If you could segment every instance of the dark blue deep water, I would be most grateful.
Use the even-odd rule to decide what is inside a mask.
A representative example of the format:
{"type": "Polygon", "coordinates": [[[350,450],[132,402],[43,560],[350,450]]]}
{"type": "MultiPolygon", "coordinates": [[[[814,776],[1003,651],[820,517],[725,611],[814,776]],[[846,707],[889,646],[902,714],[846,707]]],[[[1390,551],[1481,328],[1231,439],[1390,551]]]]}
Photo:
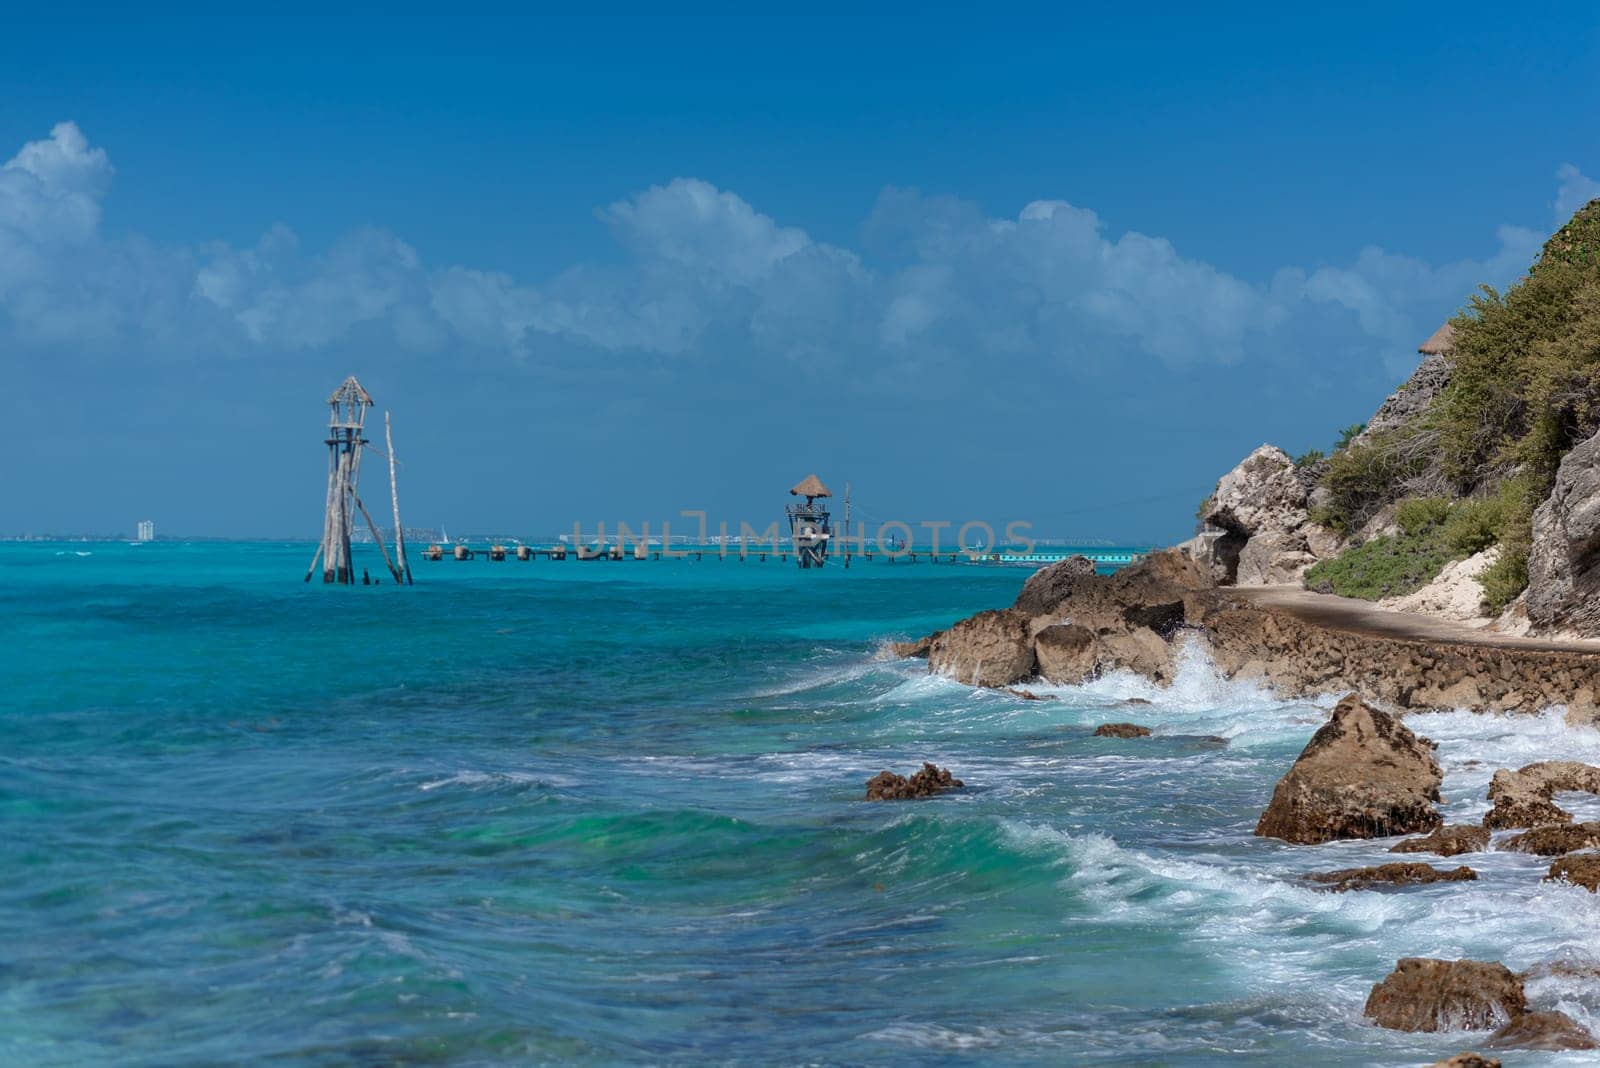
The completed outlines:
{"type": "MultiPolygon", "coordinates": [[[[883,653],[885,638],[912,636],[1013,598],[1027,572],[984,566],[870,565],[808,573],[775,562],[417,563],[414,589],[303,586],[309,545],[0,545],[0,1063],[7,1065],[465,1065],[567,1063],[1419,1064],[1472,1045],[1484,1036],[1393,1035],[1362,1023],[1365,993],[1402,955],[1480,956],[1513,965],[1595,956],[1600,910],[1592,894],[1538,882],[1544,863],[1507,852],[1473,858],[1482,880],[1392,893],[1326,894],[1296,883],[1299,872],[1385,860],[1388,841],[1300,849],[1251,837],[1260,806],[1327,709],[1219,681],[1196,649],[1171,691],[1116,677],[1036,702],[955,685],[883,653]],[[863,803],[864,780],[883,768],[910,771],[926,758],[950,767],[968,787],[931,802],[863,803]],[[1156,734],[1134,742],[1090,736],[1106,720],[1139,720],[1156,734]]],[[[1558,756],[1600,761],[1600,735],[1562,728],[1558,716],[1507,719],[1446,712],[1409,721],[1440,744],[1450,818],[1476,819],[1493,766],[1558,756]]],[[[1600,998],[1574,979],[1534,985],[1535,1000],[1596,1024],[1600,998]]],[[[1525,1055],[1507,1064],[1578,1063],[1572,1055],[1525,1055]]]]}

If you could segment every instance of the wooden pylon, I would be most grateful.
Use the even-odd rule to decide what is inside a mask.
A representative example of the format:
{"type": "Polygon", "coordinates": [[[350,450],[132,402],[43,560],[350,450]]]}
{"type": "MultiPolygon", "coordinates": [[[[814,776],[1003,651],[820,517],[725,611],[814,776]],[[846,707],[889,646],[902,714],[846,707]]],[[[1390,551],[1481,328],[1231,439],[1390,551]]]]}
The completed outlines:
{"type": "MultiPolygon", "coordinates": [[[[367,409],[374,405],[371,397],[354,376],[350,376],[327,398],[331,411],[327,444],[329,448],[329,471],[323,537],[306,576],[309,583],[320,558],[324,583],[355,584],[351,537],[356,511],[364,518],[388,569],[397,583],[409,578],[402,554],[398,563],[390,558],[383,536],[359,497],[358,488],[361,456],[369,441],[364,436],[364,421],[367,409]]],[[[391,485],[398,528],[398,506],[391,463],[391,485]]]]}

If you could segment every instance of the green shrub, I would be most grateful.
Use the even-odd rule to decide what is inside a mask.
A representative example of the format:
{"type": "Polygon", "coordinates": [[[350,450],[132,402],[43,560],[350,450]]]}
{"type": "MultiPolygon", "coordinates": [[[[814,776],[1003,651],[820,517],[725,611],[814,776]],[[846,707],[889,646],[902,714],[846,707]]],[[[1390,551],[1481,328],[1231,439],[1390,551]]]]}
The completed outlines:
{"type": "Polygon", "coordinates": [[[1318,449],[1312,448],[1293,460],[1295,467],[1303,469],[1312,467],[1326,458],[1326,454],[1318,449]]]}
{"type": "Polygon", "coordinates": [[[1426,440],[1420,438],[1415,427],[1375,435],[1361,443],[1342,448],[1329,457],[1320,485],[1329,492],[1329,502],[1323,509],[1327,524],[1336,530],[1357,531],[1384,506],[1406,495],[1409,486],[1427,474],[1432,466],[1426,440]]]}
{"type": "Polygon", "coordinates": [[[1451,501],[1442,497],[1409,498],[1398,503],[1395,514],[1396,523],[1405,534],[1420,534],[1434,527],[1442,525],[1451,514],[1451,501]]]}
{"type": "Polygon", "coordinates": [[[1377,537],[1334,558],[1319,562],[1308,570],[1304,580],[1308,588],[1371,601],[1409,593],[1431,582],[1453,557],[1436,527],[1423,533],[1377,537]]]}

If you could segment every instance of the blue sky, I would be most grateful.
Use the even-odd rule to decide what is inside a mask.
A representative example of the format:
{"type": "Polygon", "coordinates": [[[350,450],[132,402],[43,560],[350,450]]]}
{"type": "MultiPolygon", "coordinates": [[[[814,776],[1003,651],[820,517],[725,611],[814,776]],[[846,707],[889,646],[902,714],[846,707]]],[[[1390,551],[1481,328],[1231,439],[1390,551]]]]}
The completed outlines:
{"type": "Polygon", "coordinates": [[[0,531],[125,530],[146,516],[171,533],[314,535],[321,506],[320,401],[345,373],[355,372],[395,418],[408,522],[533,535],[599,519],[658,522],[687,507],[764,523],[807,470],[842,483],[878,518],[1028,520],[1047,535],[1162,541],[1183,537],[1210,482],[1264,439],[1299,453],[1365,417],[1415,362],[1414,346],[1481,283],[1515,279],[1563,211],[1600,192],[1600,18],[1577,4],[1517,13],[1459,5],[1311,14],[1264,8],[1223,17],[1186,8],[850,18],[341,19],[10,22],[0,41],[0,445],[7,458],[0,531]]]}

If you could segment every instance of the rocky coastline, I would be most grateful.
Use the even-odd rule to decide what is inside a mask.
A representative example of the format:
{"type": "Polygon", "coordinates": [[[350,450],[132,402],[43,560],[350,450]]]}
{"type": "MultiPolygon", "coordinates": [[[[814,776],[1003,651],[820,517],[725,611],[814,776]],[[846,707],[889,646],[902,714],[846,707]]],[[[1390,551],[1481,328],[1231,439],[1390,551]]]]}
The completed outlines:
{"type": "MultiPolygon", "coordinates": [[[[1538,477],[1515,467],[1483,475],[1453,498],[1439,495],[1440,480],[1415,466],[1351,511],[1349,493],[1320,453],[1293,460],[1282,449],[1263,444],[1221,478],[1201,508],[1196,536],[1106,577],[1080,557],[1032,573],[1011,605],[983,611],[894,650],[902,657],[926,657],[929,671],[970,686],[1008,690],[1028,681],[1071,687],[1113,672],[1131,672],[1161,686],[1172,685],[1183,650],[1198,646],[1221,677],[1255,683],[1284,698],[1340,698],[1264,804],[1255,834],[1305,849],[1341,840],[1404,837],[1389,852],[1447,857],[1498,850],[1553,858],[1543,879],[1595,893],[1600,884],[1600,822],[1580,822],[1559,803],[1564,794],[1600,794],[1600,767],[1556,759],[1496,770],[1481,826],[1445,825],[1440,809],[1442,773],[1431,742],[1404,724],[1408,713],[1457,710],[1508,716],[1561,711],[1569,729],[1600,727],[1600,431],[1591,427],[1538,477]],[[1542,503],[1507,502],[1507,488],[1539,487],[1542,503]],[[1331,574],[1356,589],[1358,598],[1334,595],[1331,574]],[[1520,561],[1526,572],[1506,581],[1506,564],[1520,561]]],[[[1490,1049],[1594,1050],[1597,1039],[1564,1013],[1530,1003],[1522,976],[1493,961],[1405,958],[1373,986],[1364,1013],[1376,1026],[1406,1031],[1487,1030],[1490,1049]]],[[[1422,346],[1422,366],[1363,426],[1349,428],[1339,450],[1394,453],[1403,443],[1428,442],[1455,372],[1456,327],[1447,324],[1422,346]]],[[[1477,881],[1475,869],[1405,861],[1300,875],[1301,883],[1332,892],[1403,892],[1416,886],[1477,881]]],[[[1151,732],[1135,724],[1106,724],[1096,735],[1135,739],[1151,732]]],[[[1464,1052],[1438,1064],[1498,1065],[1495,1059],[1464,1052]]],[[[1578,214],[1600,232],[1600,200],[1578,214]]]]}

